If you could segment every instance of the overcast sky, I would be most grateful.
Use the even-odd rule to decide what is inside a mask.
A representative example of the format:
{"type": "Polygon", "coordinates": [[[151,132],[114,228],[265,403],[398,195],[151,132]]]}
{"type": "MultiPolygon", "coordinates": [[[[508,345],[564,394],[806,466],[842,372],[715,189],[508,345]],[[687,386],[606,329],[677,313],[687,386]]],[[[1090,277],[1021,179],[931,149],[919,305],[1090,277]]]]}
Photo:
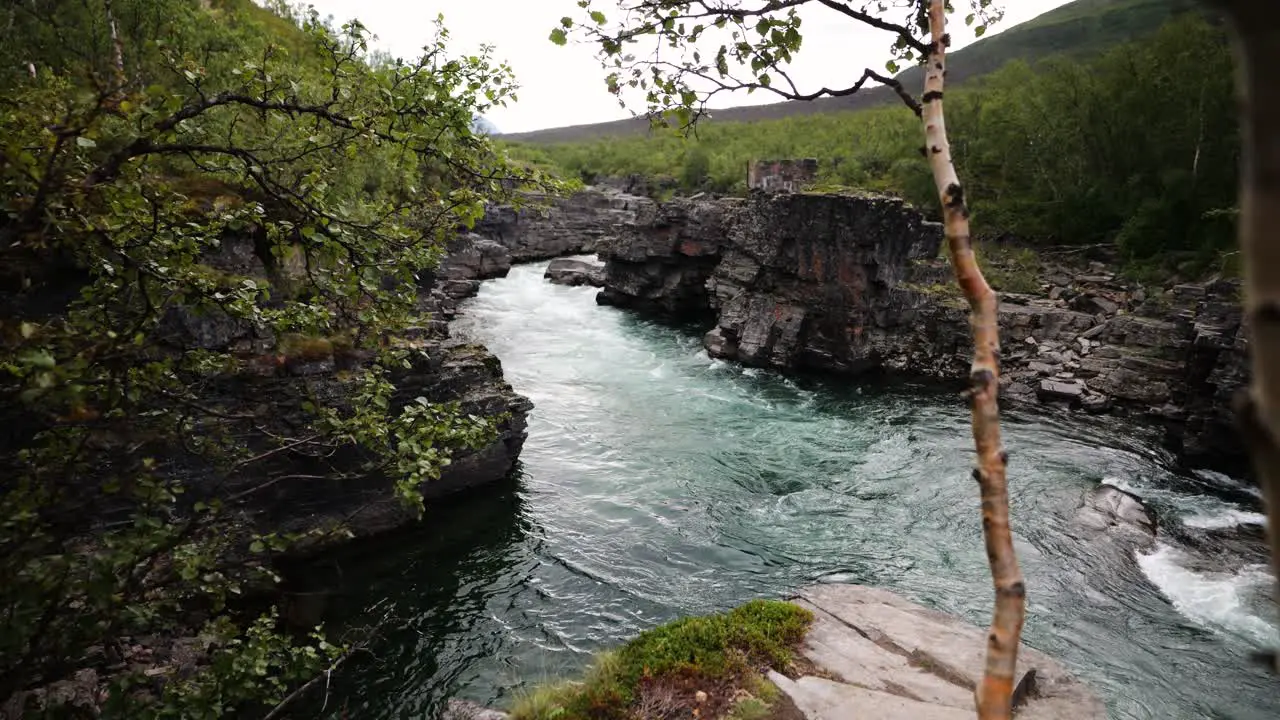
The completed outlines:
{"type": "MultiPolygon", "coordinates": [[[[504,133],[626,118],[630,115],[605,91],[602,72],[591,47],[571,44],[559,48],[546,38],[562,16],[581,17],[576,0],[310,0],[322,15],[331,15],[339,23],[356,17],[378,37],[376,45],[400,57],[413,57],[431,36],[433,19],[442,12],[451,34],[451,51],[460,54],[487,42],[496,46],[496,55],[511,64],[521,87],[518,102],[492,111],[487,117],[504,133]]],[[[885,34],[852,22],[817,4],[803,12],[804,43],[790,74],[804,92],[823,86],[843,87],[855,80],[866,66],[883,71],[888,43],[885,34]]],[[[1070,0],[1006,0],[1006,19],[996,29],[1013,26],[1070,0]]],[[[721,95],[713,105],[721,107],[779,100],[758,92],[750,96],[740,94],[730,98],[721,95]]],[[[966,27],[953,27],[954,50],[974,40],[966,27]]]]}

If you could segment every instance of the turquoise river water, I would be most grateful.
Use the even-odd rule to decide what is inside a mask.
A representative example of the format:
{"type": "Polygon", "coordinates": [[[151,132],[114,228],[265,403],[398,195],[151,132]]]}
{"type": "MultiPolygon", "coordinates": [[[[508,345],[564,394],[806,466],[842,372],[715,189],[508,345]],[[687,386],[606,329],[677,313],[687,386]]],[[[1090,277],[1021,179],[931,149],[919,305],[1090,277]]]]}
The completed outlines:
{"type": "MultiPolygon", "coordinates": [[[[339,611],[351,625],[382,623],[370,652],[353,660],[327,693],[323,714],[335,718],[433,718],[449,696],[502,706],[524,687],[579,670],[595,652],[677,616],[726,609],[753,597],[782,595],[807,583],[845,581],[878,585],[985,626],[992,595],[982,542],[966,408],[953,388],[872,384],[846,379],[795,379],[710,359],[700,347],[698,328],[673,328],[593,303],[594,289],[553,286],[542,279],[544,263],[516,267],[507,278],[487,282],[456,325],[455,334],[485,343],[501,360],[508,380],[535,403],[520,466],[510,481],[431,507],[421,528],[333,559],[331,570],[340,580],[339,611]]],[[[1115,718],[1280,718],[1280,686],[1248,658],[1259,645],[1280,642],[1257,541],[1260,508],[1253,490],[1224,475],[1180,469],[1146,430],[1115,420],[1009,407],[1004,414],[1017,548],[1029,589],[1026,642],[1059,658],[1099,692],[1115,718]],[[1161,527],[1155,548],[1138,552],[1080,540],[1071,533],[1071,516],[1085,494],[1105,480],[1141,495],[1159,516],[1161,527]]]]}

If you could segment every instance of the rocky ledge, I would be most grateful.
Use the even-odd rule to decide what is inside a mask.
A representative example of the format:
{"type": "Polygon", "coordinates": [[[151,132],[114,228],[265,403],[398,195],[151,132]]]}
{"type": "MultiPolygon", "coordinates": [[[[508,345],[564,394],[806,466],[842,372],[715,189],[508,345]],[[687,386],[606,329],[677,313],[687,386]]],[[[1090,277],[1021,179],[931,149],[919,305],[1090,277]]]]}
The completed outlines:
{"type": "Polygon", "coordinates": [[[602,287],[604,283],[604,267],[601,263],[571,258],[559,258],[549,263],[543,276],[552,283],[571,286],[589,285],[595,287],[602,287]]]}
{"type": "Polygon", "coordinates": [[[570,255],[595,253],[601,244],[611,238],[622,224],[634,221],[638,213],[645,213],[654,206],[653,200],[610,188],[587,188],[564,197],[559,197],[535,193],[525,194],[523,206],[495,205],[488,207],[484,216],[475,226],[474,232],[505,247],[513,262],[528,262],[570,255]]]}
{"type": "MultiPolygon", "coordinates": [[[[847,584],[833,584],[808,587],[791,600],[815,615],[801,651],[816,669],[793,680],[773,670],[768,676],[810,720],[897,720],[904,717],[922,720],[967,720],[974,717],[974,689],[984,666],[987,633],[974,626],[881,589],[847,584]]],[[[1101,719],[1107,716],[1102,702],[1054,659],[1024,645],[1019,648],[1014,703],[1016,716],[1022,720],[1101,719]]]]}
{"type": "MultiPolygon", "coordinates": [[[[475,293],[481,279],[506,275],[512,263],[507,248],[475,234],[465,234],[450,242],[445,260],[433,271],[420,273],[417,294],[425,323],[395,340],[409,350],[405,366],[395,369],[389,378],[397,388],[388,411],[394,413],[421,397],[432,403],[457,403],[463,415],[498,419],[496,436],[483,448],[456,451],[440,478],[421,487],[425,500],[500,480],[510,472],[527,436],[526,416],[533,405],[505,381],[499,360],[484,347],[450,338],[448,323],[457,313],[457,301],[475,293]]],[[[176,307],[164,320],[165,345],[178,351],[194,348],[229,353],[237,368],[208,383],[204,400],[225,416],[254,416],[267,433],[290,438],[314,420],[306,405],[317,398],[335,407],[344,407],[356,391],[352,372],[370,363],[371,353],[353,348],[341,338],[279,337],[215,314],[200,314],[176,307]]],[[[270,458],[254,465],[254,471],[222,479],[212,467],[189,467],[180,455],[173,457],[173,467],[198,493],[203,488],[229,499],[263,526],[282,532],[341,526],[358,538],[385,532],[412,521],[415,515],[394,493],[394,478],[355,472],[364,458],[353,445],[319,457],[300,450],[272,453],[266,445],[260,450],[270,458]],[[309,478],[304,482],[272,482],[266,479],[283,475],[309,478]]],[[[222,257],[208,259],[212,266],[269,281],[266,271],[248,243],[225,242],[222,257]]],[[[210,426],[208,432],[240,430],[210,426]]],[[[247,434],[245,442],[253,442],[257,434],[247,434]]]]}
{"type": "MultiPolygon", "coordinates": [[[[706,318],[715,323],[703,340],[709,354],[767,368],[855,373],[881,371],[920,377],[962,379],[968,376],[972,344],[966,303],[958,293],[946,261],[937,259],[942,230],[898,199],[871,195],[808,193],[773,195],[755,192],[746,199],[689,198],[643,208],[604,243],[605,284],[596,301],[675,318],[706,318]]],[[[1002,394],[1005,399],[1034,403],[1055,403],[1090,412],[1119,412],[1155,420],[1167,428],[1170,447],[1189,459],[1234,467],[1243,455],[1230,410],[1232,392],[1247,383],[1247,340],[1235,282],[1175,285],[1155,294],[1125,281],[1101,266],[1072,270],[1041,263],[1023,279],[1040,289],[1031,293],[1001,293],[999,317],[1003,355],[1002,394]]]]}
{"type": "MultiPolygon", "coordinates": [[[[449,720],[525,720],[602,715],[623,717],[768,718],[793,720],[967,720],[974,717],[974,690],[985,666],[986,631],[881,589],[849,584],[824,584],[808,587],[786,601],[752,601],[724,615],[686,618],[646,632],[612,653],[612,661],[594,665],[582,680],[536,688],[508,714],[453,700],[442,715],[449,720]],[[753,669],[744,673],[719,659],[726,650],[747,658],[753,669]],[[780,653],[760,652],[781,641],[788,645],[784,663],[780,653]],[[630,677],[624,669],[636,664],[642,678],[630,677]],[[750,638],[749,646],[736,647],[739,638],[750,638]]],[[[1057,661],[1023,644],[1019,649],[1013,704],[1017,718],[1036,720],[1099,720],[1107,716],[1102,702],[1057,661]]]]}

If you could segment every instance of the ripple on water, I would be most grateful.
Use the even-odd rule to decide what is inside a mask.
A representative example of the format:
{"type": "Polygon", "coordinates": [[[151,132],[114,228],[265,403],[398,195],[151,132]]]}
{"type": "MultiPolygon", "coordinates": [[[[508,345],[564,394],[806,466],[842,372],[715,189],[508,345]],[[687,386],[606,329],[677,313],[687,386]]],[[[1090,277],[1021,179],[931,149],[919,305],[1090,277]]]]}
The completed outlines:
{"type": "MultiPolygon", "coordinates": [[[[971,466],[973,455],[967,413],[954,392],[789,378],[708,358],[699,343],[701,328],[671,328],[593,304],[593,290],[545,284],[542,264],[517,267],[470,301],[455,333],[485,343],[501,359],[507,379],[536,403],[516,485],[431,511],[423,529],[385,553],[344,564],[353,619],[395,611],[377,661],[358,666],[334,696],[358,718],[428,717],[450,695],[503,704],[522,686],[579,669],[593,652],[675,616],[723,609],[757,596],[779,596],[809,582],[860,582],[884,586],[981,625],[988,620],[991,593],[971,466]]],[[[1005,409],[1015,540],[1029,588],[1026,641],[1064,661],[1097,689],[1116,718],[1276,717],[1280,710],[1274,682],[1247,659],[1258,642],[1280,642],[1260,595],[1268,575],[1246,557],[1217,575],[1204,567],[1254,540],[1247,534],[1219,543],[1220,525],[1257,520],[1258,504],[1246,485],[1223,475],[1181,472],[1149,433],[1119,421],[1005,409]],[[1071,517],[1083,496],[1105,480],[1144,496],[1162,522],[1161,544],[1145,555],[1083,540],[1070,533],[1071,517]]]]}

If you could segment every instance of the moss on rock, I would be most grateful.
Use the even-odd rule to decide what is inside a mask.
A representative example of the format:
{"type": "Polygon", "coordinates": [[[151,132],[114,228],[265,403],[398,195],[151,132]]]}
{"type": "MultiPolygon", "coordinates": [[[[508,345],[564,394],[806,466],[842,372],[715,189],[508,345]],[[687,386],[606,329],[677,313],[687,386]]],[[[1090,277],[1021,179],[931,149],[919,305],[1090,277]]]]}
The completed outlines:
{"type": "Polygon", "coordinates": [[[693,711],[704,720],[720,717],[770,718],[780,695],[762,675],[763,669],[789,670],[795,659],[794,650],[803,639],[813,618],[809,611],[786,601],[754,600],[726,613],[683,618],[644,632],[619,649],[599,655],[580,681],[568,681],[539,687],[520,698],[512,709],[512,720],[608,720],[642,716],[646,717],[689,716],[693,711]]]}

